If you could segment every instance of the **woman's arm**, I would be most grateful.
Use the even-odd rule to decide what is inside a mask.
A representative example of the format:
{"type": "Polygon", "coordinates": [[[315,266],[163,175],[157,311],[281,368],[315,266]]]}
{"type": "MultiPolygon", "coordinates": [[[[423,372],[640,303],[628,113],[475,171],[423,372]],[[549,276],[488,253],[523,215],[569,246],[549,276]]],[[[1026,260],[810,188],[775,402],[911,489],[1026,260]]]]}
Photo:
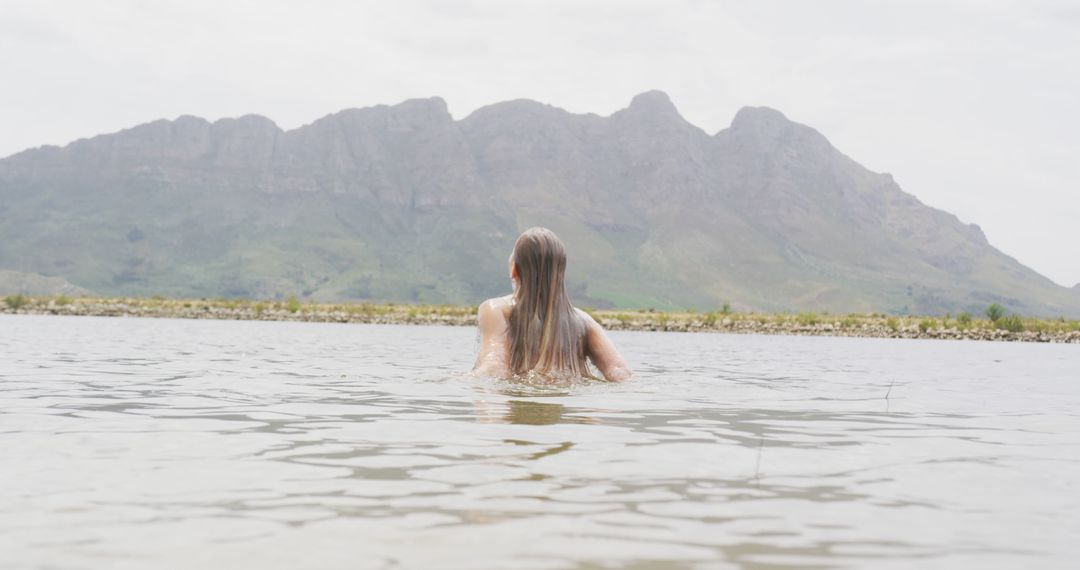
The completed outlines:
{"type": "Polygon", "coordinates": [[[480,335],[480,343],[479,352],[473,371],[483,375],[502,377],[508,375],[507,321],[504,312],[497,303],[497,299],[490,299],[479,305],[477,318],[480,335]]]}
{"type": "Polygon", "coordinates": [[[583,311],[579,311],[585,320],[587,329],[586,336],[586,344],[587,354],[594,364],[608,381],[618,382],[630,379],[633,375],[633,371],[620,354],[600,324],[595,321],[592,317],[583,311]]]}

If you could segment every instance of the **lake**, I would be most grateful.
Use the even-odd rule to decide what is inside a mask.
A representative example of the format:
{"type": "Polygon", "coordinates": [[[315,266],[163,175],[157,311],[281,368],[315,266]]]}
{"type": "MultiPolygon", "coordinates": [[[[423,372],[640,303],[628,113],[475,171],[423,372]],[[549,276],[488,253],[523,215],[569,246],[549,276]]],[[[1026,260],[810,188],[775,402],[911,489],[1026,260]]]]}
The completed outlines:
{"type": "Polygon", "coordinates": [[[0,568],[697,568],[1067,568],[1080,553],[1080,347],[1073,345],[631,332],[611,334],[638,374],[628,384],[526,385],[467,377],[478,342],[473,328],[0,315],[0,568]]]}

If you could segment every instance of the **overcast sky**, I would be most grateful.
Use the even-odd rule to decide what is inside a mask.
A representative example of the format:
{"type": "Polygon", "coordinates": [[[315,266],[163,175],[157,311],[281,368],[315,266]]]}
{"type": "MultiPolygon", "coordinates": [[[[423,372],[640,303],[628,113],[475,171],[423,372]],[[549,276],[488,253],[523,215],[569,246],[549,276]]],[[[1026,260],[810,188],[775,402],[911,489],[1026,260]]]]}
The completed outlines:
{"type": "Polygon", "coordinates": [[[258,112],[291,129],[343,108],[396,103],[408,98],[441,95],[457,119],[488,103],[526,97],[570,110],[606,115],[626,106],[633,95],[653,88],[667,92],[686,119],[711,133],[727,127],[741,105],[768,105],[824,133],[837,148],[874,171],[891,172],[903,188],[925,202],[981,226],[994,246],[1064,285],[1080,281],[1080,2],[979,0],[815,1],[479,1],[107,1],[2,0],[0,10],[0,157],[41,144],[60,144],[160,118],[191,114],[213,119],[258,112]]]}

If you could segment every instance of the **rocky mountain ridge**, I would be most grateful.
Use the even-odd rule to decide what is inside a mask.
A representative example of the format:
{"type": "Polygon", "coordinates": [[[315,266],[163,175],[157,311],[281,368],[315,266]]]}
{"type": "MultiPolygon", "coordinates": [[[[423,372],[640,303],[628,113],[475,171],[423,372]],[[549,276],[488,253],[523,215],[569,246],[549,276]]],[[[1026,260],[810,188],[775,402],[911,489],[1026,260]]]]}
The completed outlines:
{"type": "Polygon", "coordinates": [[[0,160],[0,268],[56,277],[100,294],[271,297],[293,294],[311,298],[470,303],[506,290],[506,259],[516,233],[531,225],[549,225],[563,237],[572,256],[568,279],[577,303],[597,307],[713,308],[727,302],[744,309],[935,313],[979,310],[992,301],[1033,316],[1080,315],[1078,290],[1060,287],[992,247],[980,229],[924,204],[898,187],[890,175],[870,172],[833,147],[822,134],[767,107],[743,107],[729,127],[711,135],[686,121],[664,93],[653,91],[635,96],[628,107],[609,116],[577,114],[526,99],[496,103],[455,121],[441,98],[415,99],[396,105],[344,110],[289,131],[256,114],[211,122],[191,116],[159,121],[57,147],[35,148],[0,160]]]}

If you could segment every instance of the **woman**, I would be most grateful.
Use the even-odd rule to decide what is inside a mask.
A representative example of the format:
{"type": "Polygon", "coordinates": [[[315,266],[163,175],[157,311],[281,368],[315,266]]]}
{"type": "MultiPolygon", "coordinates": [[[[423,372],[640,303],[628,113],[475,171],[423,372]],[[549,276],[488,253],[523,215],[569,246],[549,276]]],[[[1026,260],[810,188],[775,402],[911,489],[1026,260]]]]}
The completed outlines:
{"type": "Polygon", "coordinates": [[[531,373],[568,373],[580,376],[590,376],[587,359],[591,360],[608,381],[628,380],[633,373],[598,323],[588,314],[573,307],[565,291],[564,280],[566,257],[563,245],[554,233],[545,228],[534,227],[527,230],[518,237],[509,261],[509,274],[514,288],[511,295],[487,300],[479,306],[480,352],[473,371],[484,375],[502,377],[531,373]]]}

